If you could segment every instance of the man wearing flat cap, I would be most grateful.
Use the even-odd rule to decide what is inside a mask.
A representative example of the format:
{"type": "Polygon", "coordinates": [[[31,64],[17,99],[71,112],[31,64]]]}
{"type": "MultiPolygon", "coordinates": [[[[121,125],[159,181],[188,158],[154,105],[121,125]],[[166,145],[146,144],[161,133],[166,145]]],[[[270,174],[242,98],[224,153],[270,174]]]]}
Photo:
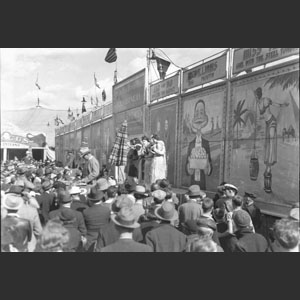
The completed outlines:
{"type": "Polygon", "coordinates": [[[206,195],[203,191],[202,192],[199,185],[192,185],[191,187],[190,185],[188,192],[186,196],[187,201],[181,205],[180,205],[178,209],[180,226],[189,220],[195,220],[201,216],[202,214],[202,209],[201,204],[200,204],[202,200],[206,195]]]}

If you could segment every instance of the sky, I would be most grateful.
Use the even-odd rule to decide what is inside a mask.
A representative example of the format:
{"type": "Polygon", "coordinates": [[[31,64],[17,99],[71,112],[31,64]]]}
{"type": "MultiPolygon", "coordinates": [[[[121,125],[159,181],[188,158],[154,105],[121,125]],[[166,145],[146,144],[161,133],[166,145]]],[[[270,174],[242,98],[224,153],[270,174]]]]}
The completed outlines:
{"type": "MultiPolygon", "coordinates": [[[[104,88],[107,96],[106,102],[111,102],[114,73],[117,64],[118,82],[147,67],[147,48],[117,48],[117,63],[107,63],[104,59],[109,48],[0,48],[0,88],[1,110],[16,110],[32,108],[36,106],[38,97],[42,107],[55,110],[66,110],[70,107],[72,111],[81,110],[83,95],[89,101],[85,104],[88,110],[92,108],[90,97],[102,99],[101,94],[104,88]],[[94,72],[96,77],[101,89],[96,89],[94,83],[94,72]],[[38,76],[39,89],[35,85],[38,76]]],[[[155,48],[155,53],[162,58],[167,59],[166,55],[178,66],[170,65],[167,75],[173,73],[180,67],[185,67],[198,62],[222,51],[227,48],[155,48]]],[[[156,63],[150,66],[150,82],[158,80],[158,73],[156,69],[156,63]]]]}

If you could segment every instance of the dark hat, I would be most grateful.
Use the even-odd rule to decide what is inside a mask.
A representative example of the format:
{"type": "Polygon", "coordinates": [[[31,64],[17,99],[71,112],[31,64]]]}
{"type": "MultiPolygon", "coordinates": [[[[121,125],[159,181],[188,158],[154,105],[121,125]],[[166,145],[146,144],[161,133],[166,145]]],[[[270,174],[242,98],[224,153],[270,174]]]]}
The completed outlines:
{"type": "Polygon", "coordinates": [[[52,188],[52,183],[48,180],[47,180],[43,182],[42,185],[43,190],[46,191],[52,188]]]}
{"type": "Polygon", "coordinates": [[[122,207],[133,207],[134,203],[130,197],[127,195],[123,194],[119,196],[113,201],[111,208],[112,212],[116,213],[119,212],[122,207]]]}
{"type": "Polygon", "coordinates": [[[23,167],[19,167],[17,170],[17,174],[22,175],[26,173],[27,169],[28,168],[23,167]]]}
{"type": "Polygon", "coordinates": [[[46,168],[45,171],[45,175],[53,174],[52,173],[52,169],[50,168],[46,168]]]}
{"type": "Polygon", "coordinates": [[[164,202],[161,206],[156,208],[154,212],[155,215],[160,219],[166,221],[172,221],[178,219],[178,213],[175,208],[173,204],[169,202],[164,202]]]}
{"type": "Polygon", "coordinates": [[[193,185],[189,187],[188,191],[188,195],[191,197],[204,197],[207,195],[200,189],[199,185],[193,185]]]}
{"type": "Polygon", "coordinates": [[[21,195],[23,192],[25,188],[24,186],[14,185],[13,184],[5,194],[12,194],[21,195]]]}
{"type": "Polygon", "coordinates": [[[59,202],[62,203],[70,203],[72,201],[71,196],[67,191],[63,191],[57,194],[59,195],[57,197],[59,202]]]}
{"type": "Polygon", "coordinates": [[[60,181],[55,181],[57,182],[54,182],[53,186],[55,189],[62,188],[65,190],[66,190],[67,185],[64,183],[60,181]]]}
{"type": "Polygon", "coordinates": [[[256,199],[257,198],[255,194],[253,193],[245,192],[244,196],[247,197],[254,199],[256,199]]]}
{"type": "Polygon", "coordinates": [[[200,226],[200,228],[202,227],[209,228],[215,231],[217,229],[215,221],[210,218],[204,217],[203,216],[199,217],[196,221],[196,222],[198,229],[200,226]]]}
{"type": "Polygon", "coordinates": [[[43,175],[43,170],[41,169],[37,169],[35,173],[36,173],[37,176],[42,177],[43,175]]]}
{"type": "Polygon", "coordinates": [[[238,210],[233,213],[232,218],[237,227],[243,228],[247,227],[251,225],[251,218],[247,211],[242,210],[238,210]]]}
{"type": "Polygon", "coordinates": [[[135,211],[133,206],[131,207],[122,207],[118,213],[116,214],[111,215],[111,220],[117,225],[121,227],[130,228],[136,228],[140,227],[140,224],[136,221],[137,217],[137,213],[135,211]]]}
{"type": "Polygon", "coordinates": [[[59,219],[65,224],[67,224],[74,223],[76,220],[76,216],[75,211],[74,211],[71,209],[64,209],[60,210],[60,211],[58,215],[59,219]]]}
{"type": "Polygon", "coordinates": [[[225,209],[221,208],[215,208],[213,211],[213,215],[216,220],[222,220],[225,216],[225,209]]]}
{"type": "Polygon", "coordinates": [[[94,186],[95,187],[92,187],[88,195],[87,196],[87,200],[89,200],[93,202],[98,202],[104,199],[105,198],[105,194],[100,190],[98,189],[94,186]]]}

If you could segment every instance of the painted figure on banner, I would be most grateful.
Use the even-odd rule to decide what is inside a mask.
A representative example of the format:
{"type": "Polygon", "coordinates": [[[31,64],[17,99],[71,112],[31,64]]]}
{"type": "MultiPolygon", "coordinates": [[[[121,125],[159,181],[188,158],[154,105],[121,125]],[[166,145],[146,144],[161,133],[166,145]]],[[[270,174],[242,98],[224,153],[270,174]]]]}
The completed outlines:
{"type": "Polygon", "coordinates": [[[154,156],[152,161],[151,172],[151,183],[154,183],[156,180],[161,179],[165,179],[167,175],[166,170],[167,172],[166,157],[166,151],[165,144],[160,138],[157,134],[152,134],[150,142],[152,143],[151,152],[152,152],[154,156]]]}
{"type": "Polygon", "coordinates": [[[191,185],[196,184],[200,186],[201,190],[206,190],[206,175],[210,176],[213,170],[212,165],[209,142],[202,135],[202,129],[208,125],[209,118],[205,110],[205,102],[201,99],[196,102],[194,111],[194,115],[191,128],[192,132],[196,134],[196,136],[189,144],[187,158],[186,167],[186,171],[188,175],[192,176],[191,185]]]}
{"type": "Polygon", "coordinates": [[[265,134],[264,157],[264,163],[266,167],[264,174],[264,188],[265,192],[270,193],[272,192],[272,178],[271,167],[277,163],[277,119],[274,115],[271,110],[271,106],[277,106],[281,108],[286,107],[290,104],[286,103],[281,104],[273,101],[269,98],[262,96],[262,88],[258,87],[254,92],[255,98],[259,111],[260,115],[263,115],[265,120],[265,134]]]}

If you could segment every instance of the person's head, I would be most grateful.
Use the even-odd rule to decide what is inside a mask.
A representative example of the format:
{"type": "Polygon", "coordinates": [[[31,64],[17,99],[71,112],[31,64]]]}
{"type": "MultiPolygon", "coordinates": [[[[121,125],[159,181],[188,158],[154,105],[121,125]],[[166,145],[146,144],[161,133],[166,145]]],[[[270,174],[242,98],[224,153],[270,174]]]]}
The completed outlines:
{"type": "Polygon", "coordinates": [[[245,229],[249,229],[251,226],[252,222],[249,213],[243,210],[238,210],[233,213],[232,217],[235,227],[233,228],[237,229],[234,231],[239,231],[245,229]]]}
{"type": "Polygon", "coordinates": [[[218,223],[224,223],[226,222],[225,217],[225,215],[226,213],[224,208],[217,208],[213,210],[213,216],[214,220],[218,223]]]}
{"type": "Polygon", "coordinates": [[[171,189],[170,188],[166,188],[164,189],[163,189],[166,194],[165,199],[167,201],[172,199],[173,193],[171,189]]]}
{"type": "Polygon", "coordinates": [[[69,231],[62,225],[61,221],[49,220],[43,229],[38,241],[38,245],[37,249],[41,251],[42,252],[62,252],[68,243],[70,238],[69,231]]]}
{"type": "Polygon", "coordinates": [[[162,190],[156,190],[151,193],[151,194],[153,198],[154,203],[157,205],[158,205],[162,204],[166,197],[166,192],[162,190]]]}
{"type": "Polygon", "coordinates": [[[151,140],[150,141],[154,142],[154,143],[160,140],[160,136],[159,138],[158,134],[152,134],[151,136],[151,140]]]}
{"type": "Polygon", "coordinates": [[[190,186],[186,195],[188,197],[186,197],[187,199],[198,200],[202,200],[206,197],[206,193],[202,191],[201,190],[199,185],[193,185],[191,186],[190,186]]]}
{"type": "Polygon", "coordinates": [[[191,243],[190,248],[190,252],[218,252],[217,245],[210,237],[204,236],[206,237],[201,237],[194,239],[191,243]]]}
{"type": "Polygon", "coordinates": [[[134,206],[130,207],[126,206],[124,206],[115,214],[111,215],[111,219],[115,224],[117,229],[120,233],[127,232],[132,233],[136,228],[140,227],[140,225],[137,221],[137,213],[134,206]]]}
{"type": "Polygon", "coordinates": [[[211,238],[213,235],[214,231],[216,231],[216,224],[212,219],[205,217],[200,216],[196,221],[197,230],[197,234],[201,237],[206,237],[211,238]]]}
{"type": "Polygon", "coordinates": [[[235,195],[232,199],[232,201],[233,209],[237,209],[242,208],[243,202],[243,197],[239,195],[235,195]]]}
{"type": "Polygon", "coordinates": [[[133,207],[133,206],[135,202],[131,199],[129,195],[123,194],[118,196],[117,196],[115,200],[114,200],[112,204],[111,209],[113,213],[118,213],[121,209],[121,208],[125,207],[129,207],[129,208],[133,207]]]}
{"type": "Polygon", "coordinates": [[[196,102],[194,112],[194,116],[192,122],[192,128],[195,133],[205,127],[208,123],[208,116],[206,113],[204,100],[201,99],[196,102]]]}
{"type": "Polygon", "coordinates": [[[146,190],[145,186],[144,186],[140,184],[138,185],[136,185],[135,190],[133,194],[136,200],[141,200],[148,197],[149,196],[147,192],[146,191],[146,190]]]}
{"type": "Polygon", "coordinates": [[[106,193],[108,188],[110,187],[110,185],[107,179],[105,178],[101,178],[99,179],[98,179],[96,184],[96,188],[104,193],[106,193]]]}
{"type": "Polygon", "coordinates": [[[235,186],[231,184],[228,184],[228,183],[224,185],[225,195],[227,197],[232,199],[236,194],[237,196],[238,191],[238,188],[235,186]]]}
{"type": "Polygon", "coordinates": [[[87,199],[90,204],[93,205],[103,202],[105,200],[105,196],[104,192],[96,188],[98,187],[95,186],[91,188],[89,194],[87,195],[87,199]]]}
{"type": "Polygon", "coordinates": [[[287,218],[283,218],[283,219],[278,220],[274,223],[273,230],[274,235],[276,243],[281,247],[286,250],[292,250],[299,247],[299,225],[293,220],[291,220],[287,218]]]}
{"type": "Polygon", "coordinates": [[[154,190],[159,190],[160,188],[159,184],[155,183],[152,183],[150,187],[151,192],[156,191],[154,190]]]}
{"type": "Polygon", "coordinates": [[[214,201],[210,198],[207,197],[203,199],[202,203],[202,207],[203,213],[209,213],[213,211],[214,203],[214,201]]]}
{"type": "Polygon", "coordinates": [[[160,220],[164,222],[168,222],[169,223],[178,219],[178,213],[175,208],[175,206],[171,203],[167,201],[164,201],[162,205],[156,208],[154,211],[155,216],[160,220]]]}
{"type": "Polygon", "coordinates": [[[117,192],[118,190],[116,186],[110,186],[107,190],[107,197],[111,199],[112,198],[116,198],[117,196],[117,192]]]}
{"type": "Polygon", "coordinates": [[[67,205],[71,204],[72,200],[71,196],[69,192],[61,188],[58,188],[57,191],[57,199],[60,205],[67,205]]]}
{"type": "Polygon", "coordinates": [[[255,94],[258,99],[261,99],[262,95],[262,89],[263,88],[259,87],[255,90],[255,94]]]}

